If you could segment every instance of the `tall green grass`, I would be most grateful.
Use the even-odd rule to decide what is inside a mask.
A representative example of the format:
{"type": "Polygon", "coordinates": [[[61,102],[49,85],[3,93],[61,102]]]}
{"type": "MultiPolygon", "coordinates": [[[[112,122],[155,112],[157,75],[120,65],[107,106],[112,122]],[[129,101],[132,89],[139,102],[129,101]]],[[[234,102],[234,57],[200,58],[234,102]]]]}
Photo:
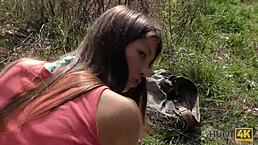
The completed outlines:
{"type": "MultiPolygon", "coordinates": [[[[40,1],[34,0],[0,0],[0,68],[9,62],[20,57],[31,56],[39,56],[49,60],[54,59],[59,55],[63,54],[75,49],[87,32],[87,28],[92,24],[92,21],[108,8],[120,4],[126,4],[159,20],[163,32],[164,40],[162,54],[154,65],[154,69],[164,68],[168,70],[173,74],[188,77],[196,84],[201,100],[201,122],[203,126],[202,131],[203,135],[202,144],[228,144],[220,139],[204,137],[210,129],[217,130],[231,130],[235,127],[257,127],[258,121],[255,109],[258,105],[258,2],[254,0],[157,0],[150,1],[144,0],[138,3],[132,0],[112,1],[103,0],[97,1],[91,0],[87,1],[79,0],[44,0],[40,1]]],[[[158,134],[147,138],[141,143],[148,145],[169,144],[164,141],[166,134],[158,134]]]]}
{"type": "MultiPolygon", "coordinates": [[[[165,50],[160,59],[155,65],[156,69],[162,67],[167,69],[174,74],[188,77],[195,82],[198,88],[201,99],[201,112],[202,116],[201,121],[203,126],[202,131],[204,136],[207,132],[207,126],[213,128],[213,130],[223,130],[225,131],[232,130],[236,127],[258,127],[257,109],[258,103],[258,49],[257,45],[258,35],[258,23],[257,19],[258,13],[258,1],[222,0],[212,0],[210,1],[176,1],[177,3],[181,2],[183,14],[195,10],[193,14],[176,15],[175,9],[173,12],[163,12],[162,14],[165,18],[170,19],[167,23],[169,31],[169,35],[165,40],[165,50]],[[167,13],[173,13],[175,17],[170,17],[167,13]],[[188,19],[185,24],[180,23],[186,19],[188,19]],[[189,11],[184,11],[185,7],[189,11]],[[247,111],[252,109],[251,113],[247,111]]],[[[217,138],[203,138],[202,144],[228,144],[225,140],[217,138]]],[[[177,5],[173,1],[171,6],[177,5]]]]}

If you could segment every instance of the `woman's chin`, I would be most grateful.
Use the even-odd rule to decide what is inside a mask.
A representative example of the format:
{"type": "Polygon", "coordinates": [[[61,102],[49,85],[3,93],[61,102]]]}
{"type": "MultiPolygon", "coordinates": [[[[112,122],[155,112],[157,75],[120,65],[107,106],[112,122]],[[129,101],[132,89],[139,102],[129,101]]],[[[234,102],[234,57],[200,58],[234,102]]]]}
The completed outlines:
{"type": "Polygon", "coordinates": [[[123,90],[122,93],[124,93],[128,92],[130,88],[126,86],[123,90]]]}
{"type": "Polygon", "coordinates": [[[135,88],[138,86],[136,85],[128,85],[123,89],[122,93],[125,93],[129,91],[130,89],[135,88]]]}

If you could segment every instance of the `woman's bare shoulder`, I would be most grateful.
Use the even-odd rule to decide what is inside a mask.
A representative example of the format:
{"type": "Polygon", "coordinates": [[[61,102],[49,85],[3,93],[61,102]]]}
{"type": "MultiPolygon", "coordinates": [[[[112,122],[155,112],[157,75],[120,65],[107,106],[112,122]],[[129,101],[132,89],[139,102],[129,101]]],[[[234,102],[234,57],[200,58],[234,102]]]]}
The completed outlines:
{"type": "Polygon", "coordinates": [[[101,141],[103,145],[119,145],[117,144],[132,145],[137,144],[138,139],[141,126],[141,117],[140,112],[136,103],[131,99],[118,94],[108,89],[106,89],[102,94],[99,105],[98,104],[97,115],[97,119],[100,136],[101,141]]]}
{"type": "Polygon", "coordinates": [[[124,111],[128,111],[128,109],[131,111],[139,111],[138,107],[136,103],[136,102],[129,98],[121,95],[109,89],[105,89],[107,90],[103,91],[101,98],[103,101],[107,101],[107,103],[112,103],[113,105],[120,106],[120,107],[123,106],[123,108],[120,108],[124,111]]]}

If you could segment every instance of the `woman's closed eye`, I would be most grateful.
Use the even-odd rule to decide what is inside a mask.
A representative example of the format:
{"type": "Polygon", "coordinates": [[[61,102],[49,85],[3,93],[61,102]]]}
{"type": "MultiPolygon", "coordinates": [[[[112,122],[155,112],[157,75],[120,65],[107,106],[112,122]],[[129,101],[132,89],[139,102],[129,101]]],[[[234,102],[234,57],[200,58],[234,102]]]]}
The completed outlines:
{"type": "Polygon", "coordinates": [[[146,55],[143,51],[139,51],[138,53],[139,53],[140,58],[145,59],[146,55]]]}

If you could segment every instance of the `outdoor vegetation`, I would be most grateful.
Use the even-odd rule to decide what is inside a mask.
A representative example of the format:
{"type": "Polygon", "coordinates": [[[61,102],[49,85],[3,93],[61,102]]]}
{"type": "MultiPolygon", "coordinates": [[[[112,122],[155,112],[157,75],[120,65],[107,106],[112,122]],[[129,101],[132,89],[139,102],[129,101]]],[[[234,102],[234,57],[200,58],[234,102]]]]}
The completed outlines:
{"type": "MultiPolygon", "coordinates": [[[[234,136],[230,137],[219,137],[209,136],[212,131],[231,132],[238,127],[244,127],[253,128],[255,132],[258,129],[258,1],[254,0],[116,0],[112,1],[108,0],[0,0],[0,69],[10,62],[22,57],[33,57],[40,58],[51,61],[60,55],[76,49],[79,44],[87,32],[87,29],[97,17],[107,9],[119,4],[124,4],[142,12],[152,18],[162,28],[164,40],[162,54],[154,65],[154,69],[158,69],[163,68],[168,70],[173,74],[190,78],[197,85],[200,99],[201,123],[201,136],[200,143],[209,145],[234,144],[234,136]]],[[[144,139],[141,144],[144,145],[165,145],[169,144],[166,140],[168,133],[159,133],[144,139]]],[[[258,143],[258,132],[253,133],[256,136],[255,143],[258,143]]]]}

